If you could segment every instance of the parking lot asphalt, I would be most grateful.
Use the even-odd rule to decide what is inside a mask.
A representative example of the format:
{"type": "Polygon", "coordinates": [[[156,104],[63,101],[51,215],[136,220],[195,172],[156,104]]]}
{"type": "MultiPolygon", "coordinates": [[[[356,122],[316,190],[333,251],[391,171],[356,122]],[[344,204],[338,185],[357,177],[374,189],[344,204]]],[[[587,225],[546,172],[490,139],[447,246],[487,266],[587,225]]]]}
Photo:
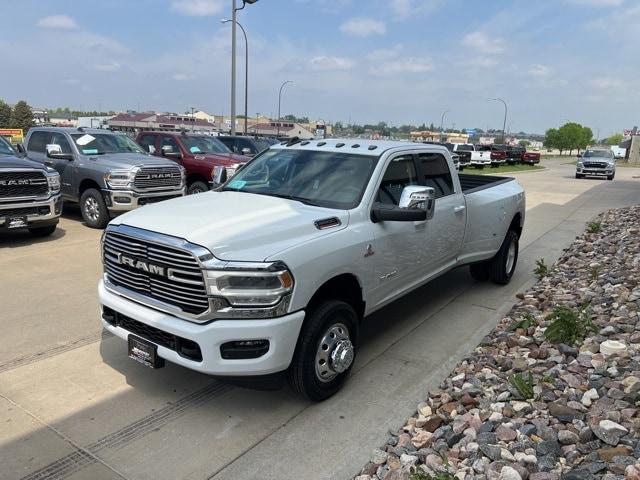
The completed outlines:
{"type": "Polygon", "coordinates": [[[527,216],[517,272],[509,287],[473,282],[465,267],[449,273],[378,312],[365,321],[360,353],[350,379],[341,393],[318,405],[298,399],[286,386],[256,390],[234,385],[169,364],[162,370],[148,370],[127,358],[126,343],[103,333],[98,319],[97,282],[100,275],[99,240],[101,232],[84,227],[77,209],[68,208],[55,235],[47,239],[34,240],[22,232],[0,237],[0,479],[178,479],[335,479],[351,477],[365,463],[372,449],[385,442],[388,428],[397,429],[429,389],[437,385],[457,361],[470,351],[512,306],[516,295],[534,281],[532,271],[536,258],[544,257],[549,265],[596,214],[607,209],[640,203],[640,169],[620,168],[615,181],[573,179],[573,166],[558,161],[546,163],[544,172],[515,174],[527,191],[527,216]]]}

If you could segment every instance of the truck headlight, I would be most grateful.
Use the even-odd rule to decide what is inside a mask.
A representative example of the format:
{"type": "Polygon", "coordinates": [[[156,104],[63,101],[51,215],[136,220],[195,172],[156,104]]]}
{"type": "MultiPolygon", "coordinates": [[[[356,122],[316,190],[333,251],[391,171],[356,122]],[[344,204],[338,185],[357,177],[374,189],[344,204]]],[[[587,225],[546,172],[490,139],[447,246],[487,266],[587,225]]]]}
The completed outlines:
{"type": "Polygon", "coordinates": [[[59,173],[55,172],[48,172],[47,174],[47,178],[48,186],[50,193],[56,193],[60,191],[61,185],[60,177],[59,173]]]}
{"type": "Polygon", "coordinates": [[[135,172],[128,170],[113,170],[104,175],[105,183],[111,188],[115,189],[119,189],[130,188],[131,184],[135,177],[135,172]]]}
{"type": "Polygon", "coordinates": [[[259,308],[272,307],[278,304],[284,297],[292,292],[294,285],[294,278],[284,263],[280,262],[276,262],[269,264],[263,264],[260,269],[253,266],[242,267],[237,264],[233,264],[233,268],[216,270],[209,270],[205,271],[210,295],[224,298],[232,307],[243,308],[259,308]]]}
{"type": "Polygon", "coordinates": [[[181,176],[181,187],[184,187],[186,184],[186,170],[183,166],[179,165],[181,176]]]}

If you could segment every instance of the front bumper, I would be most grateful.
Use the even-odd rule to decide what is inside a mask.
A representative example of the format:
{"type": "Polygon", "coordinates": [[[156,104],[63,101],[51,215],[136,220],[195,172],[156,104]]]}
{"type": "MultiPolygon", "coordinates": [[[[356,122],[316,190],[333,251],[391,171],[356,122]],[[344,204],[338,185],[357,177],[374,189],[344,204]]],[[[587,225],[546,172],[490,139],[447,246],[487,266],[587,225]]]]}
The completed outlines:
{"type": "Polygon", "coordinates": [[[62,211],[62,198],[61,194],[56,194],[45,200],[26,201],[17,203],[12,203],[0,202],[0,229],[5,228],[5,224],[10,218],[21,217],[26,217],[27,226],[43,226],[57,223],[62,211]]]}
{"type": "Polygon", "coordinates": [[[575,173],[588,176],[609,176],[615,174],[615,168],[600,169],[586,168],[582,167],[578,167],[575,173]]]}
{"type": "Polygon", "coordinates": [[[492,161],[489,159],[485,160],[472,160],[470,163],[470,165],[475,166],[486,166],[491,165],[492,161]]]}
{"type": "MultiPolygon", "coordinates": [[[[305,314],[301,311],[277,318],[260,320],[218,320],[205,324],[196,324],[133,302],[107,290],[101,280],[99,286],[99,296],[101,304],[136,321],[175,336],[197,343],[202,355],[202,361],[196,361],[183,357],[175,350],[158,345],[157,350],[158,356],[171,362],[202,373],[221,376],[254,376],[271,374],[287,369],[292,359],[305,314]],[[223,359],[221,353],[221,345],[227,342],[245,340],[269,340],[269,350],[259,358],[233,360],[223,359]]],[[[111,324],[102,318],[103,327],[126,341],[130,332],[123,328],[111,324]]],[[[151,338],[146,338],[154,343],[151,338]]]]}
{"type": "Polygon", "coordinates": [[[120,212],[133,210],[146,204],[155,203],[177,197],[184,196],[186,191],[184,187],[176,190],[167,190],[151,192],[138,192],[130,190],[112,190],[104,189],[103,192],[107,206],[110,211],[120,212]]]}

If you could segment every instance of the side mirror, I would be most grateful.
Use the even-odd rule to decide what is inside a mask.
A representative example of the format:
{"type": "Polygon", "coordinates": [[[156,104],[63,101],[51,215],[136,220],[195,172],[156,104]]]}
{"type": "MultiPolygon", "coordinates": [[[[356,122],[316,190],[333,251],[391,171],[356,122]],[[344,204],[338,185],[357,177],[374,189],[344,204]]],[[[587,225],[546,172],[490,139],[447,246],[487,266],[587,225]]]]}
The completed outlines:
{"type": "Polygon", "coordinates": [[[213,170],[212,171],[212,182],[215,184],[220,185],[226,182],[227,180],[227,176],[228,176],[226,167],[222,166],[214,166],[213,170]]]}
{"type": "Polygon", "coordinates": [[[63,153],[60,145],[54,144],[46,144],[46,154],[48,158],[56,159],[60,159],[73,160],[73,155],[69,153],[63,153]]]}
{"type": "Polygon", "coordinates": [[[432,187],[414,186],[408,186],[403,189],[400,201],[398,206],[378,204],[372,210],[371,216],[374,223],[385,221],[395,221],[408,222],[425,221],[433,218],[435,206],[435,191],[432,187]]]}
{"type": "Polygon", "coordinates": [[[15,145],[17,152],[24,155],[26,153],[24,147],[21,143],[19,143],[15,145]]]}
{"type": "Polygon", "coordinates": [[[250,148],[244,147],[246,148],[242,148],[241,153],[246,156],[252,156],[252,153],[250,148]]]}
{"type": "Polygon", "coordinates": [[[168,158],[177,159],[181,159],[183,155],[179,152],[174,151],[172,146],[168,145],[163,145],[161,151],[162,151],[162,155],[168,158]]]}

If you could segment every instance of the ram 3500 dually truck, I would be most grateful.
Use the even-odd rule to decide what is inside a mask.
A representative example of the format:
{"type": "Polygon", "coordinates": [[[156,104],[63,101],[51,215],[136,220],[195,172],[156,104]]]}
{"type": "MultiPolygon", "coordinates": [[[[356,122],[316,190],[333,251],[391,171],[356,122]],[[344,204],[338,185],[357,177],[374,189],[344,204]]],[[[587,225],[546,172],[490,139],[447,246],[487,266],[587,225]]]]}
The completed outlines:
{"type": "Polygon", "coordinates": [[[124,134],[99,129],[52,127],[35,127],[30,129],[24,142],[27,158],[51,166],[61,174],[63,200],[79,203],[83,219],[88,226],[94,228],[104,228],[112,216],[149,204],[185,195],[185,170],[173,161],[148,155],[132,140],[124,134]]]}
{"type": "Polygon", "coordinates": [[[4,138],[0,136],[0,232],[17,229],[28,229],[32,235],[42,237],[50,235],[55,231],[62,209],[62,199],[60,193],[60,175],[53,169],[45,166],[19,157],[10,144],[4,138]]]}
{"type": "Polygon", "coordinates": [[[102,238],[104,273],[99,288],[103,326],[128,343],[129,356],[150,367],[160,367],[165,359],[199,372],[220,376],[254,376],[286,371],[293,387],[309,399],[322,400],[336,392],[346,379],[357,353],[359,325],[364,317],[456,266],[470,264],[473,277],[506,285],[514,274],[525,213],[525,196],[522,187],[512,178],[457,174],[446,147],[413,143],[334,139],[277,144],[257,156],[217,190],[169,201],[125,214],[111,221],[102,238]]]}

